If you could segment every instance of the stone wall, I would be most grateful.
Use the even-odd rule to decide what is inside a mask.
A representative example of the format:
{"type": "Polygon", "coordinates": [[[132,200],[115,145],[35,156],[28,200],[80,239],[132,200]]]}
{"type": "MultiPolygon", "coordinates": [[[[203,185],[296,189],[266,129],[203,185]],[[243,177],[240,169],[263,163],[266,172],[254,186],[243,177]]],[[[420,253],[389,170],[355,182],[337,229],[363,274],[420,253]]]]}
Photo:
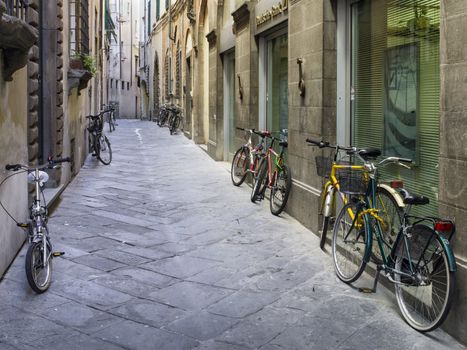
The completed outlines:
{"type": "MultiPolygon", "coordinates": [[[[28,69],[24,67],[14,73],[10,82],[5,82],[3,74],[4,63],[2,50],[0,50],[0,148],[3,152],[0,152],[0,182],[12,173],[3,169],[5,164],[19,163],[28,164],[27,135],[27,103],[20,103],[28,100],[27,83],[28,69]]],[[[26,175],[14,175],[0,187],[0,200],[5,207],[16,220],[23,221],[27,219],[28,197],[26,175]]],[[[25,239],[25,235],[22,230],[18,228],[13,220],[7,216],[4,210],[0,208],[0,277],[2,276],[16,255],[25,239]]]]}
{"type": "MultiPolygon", "coordinates": [[[[234,16],[235,46],[235,101],[236,105],[235,107],[236,113],[234,125],[237,127],[248,128],[258,128],[258,50],[258,46],[255,40],[252,28],[253,28],[255,19],[254,14],[249,12],[253,10],[252,5],[247,13],[247,8],[242,9],[243,5],[236,9],[234,16]]],[[[235,134],[235,145],[245,144],[245,135],[243,131],[234,130],[235,134]]]]}
{"type": "Polygon", "coordinates": [[[467,39],[467,0],[441,0],[441,27],[440,31],[441,89],[440,134],[440,175],[439,208],[441,215],[455,219],[457,227],[457,231],[453,246],[457,261],[457,288],[456,295],[451,312],[443,328],[467,344],[467,329],[465,325],[465,318],[467,314],[467,198],[467,181],[467,146],[467,39]]]}
{"type": "Polygon", "coordinates": [[[289,154],[289,161],[293,174],[293,186],[287,207],[288,212],[316,232],[318,227],[318,216],[320,204],[319,197],[322,184],[322,179],[316,175],[315,164],[315,156],[321,153],[315,148],[307,147],[305,141],[307,137],[318,139],[334,140],[336,129],[336,46],[335,42],[336,32],[336,18],[335,9],[330,0],[316,0],[302,1],[298,0],[289,3],[289,154]],[[302,77],[305,87],[305,93],[301,97],[299,87],[300,74],[298,60],[302,60],[302,77]]]}

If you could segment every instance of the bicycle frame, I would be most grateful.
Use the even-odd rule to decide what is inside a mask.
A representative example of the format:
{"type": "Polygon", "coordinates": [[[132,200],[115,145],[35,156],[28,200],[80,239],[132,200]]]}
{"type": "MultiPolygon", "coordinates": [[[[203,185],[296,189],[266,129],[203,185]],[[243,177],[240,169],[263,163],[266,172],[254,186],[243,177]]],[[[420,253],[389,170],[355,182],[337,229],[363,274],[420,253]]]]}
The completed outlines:
{"type": "Polygon", "coordinates": [[[277,153],[273,148],[273,146],[275,139],[273,139],[270,146],[269,146],[267,151],[266,151],[267,169],[267,187],[270,188],[275,184],[275,181],[278,173],[278,169],[282,169],[283,151],[283,147],[280,153],[277,153]],[[273,167],[272,156],[274,156],[274,161],[275,167],[273,171],[273,167]]]}
{"type": "MultiPolygon", "coordinates": [[[[48,233],[46,225],[46,214],[41,204],[41,177],[41,172],[39,168],[35,168],[33,172],[34,176],[35,190],[35,195],[34,202],[31,208],[31,218],[33,221],[34,226],[33,228],[33,235],[29,237],[29,243],[42,241],[43,245],[43,263],[46,267],[51,256],[47,256],[47,245],[50,245],[47,233],[48,233]]],[[[49,253],[53,250],[49,249],[49,253]]]]}

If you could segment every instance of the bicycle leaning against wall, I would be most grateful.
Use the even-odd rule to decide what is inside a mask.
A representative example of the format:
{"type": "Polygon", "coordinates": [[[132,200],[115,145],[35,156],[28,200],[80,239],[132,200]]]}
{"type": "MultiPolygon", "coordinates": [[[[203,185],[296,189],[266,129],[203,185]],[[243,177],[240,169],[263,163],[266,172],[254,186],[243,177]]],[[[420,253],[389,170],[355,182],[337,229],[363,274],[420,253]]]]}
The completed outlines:
{"type": "MultiPolygon", "coordinates": [[[[362,170],[361,166],[349,166],[350,157],[346,152],[354,153],[354,147],[344,147],[337,144],[332,144],[327,141],[320,140],[306,139],[306,142],[311,146],[316,146],[320,148],[329,150],[331,153],[327,155],[315,155],[317,175],[327,180],[324,185],[321,194],[321,200],[320,215],[322,215],[322,224],[320,232],[320,248],[324,249],[327,237],[327,232],[332,229],[337,212],[343,205],[347,204],[352,194],[347,191],[345,193],[341,190],[340,179],[345,176],[353,167],[362,170]]],[[[402,181],[392,181],[388,184],[382,183],[378,181],[376,187],[375,201],[372,205],[379,210],[378,214],[385,239],[389,241],[393,241],[397,233],[401,223],[404,204],[402,198],[394,187],[401,187],[402,181]]],[[[373,253],[374,260],[381,261],[379,251],[375,249],[373,253]]]]}
{"type": "Polygon", "coordinates": [[[70,162],[70,158],[54,159],[50,158],[46,164],[35,167],[19,164],[9,164],[4,167],[7,170],[15,172],[4,179],[0,186],[10,177],[23,173],[27,173],[28,182],[34,185],[34,195],[33,202],[29,210],[29,220],[25,224],[18,221],[6,210],[4,206],[0,203],[2,207],[11,218],[16,222],[17,226],[27,230],[29,245],[26,255],[25,263],[25,267],[27,279],[30,286],[36,293],[43,293],[49,288],[52,278],[52,258],[64,255],[64,252],[54,252],[52,246],[47,226],[48,218],[48,210],[42,190],[43,184],[48,181],[49,175],[43,170],[55,168],[61,163],[66,162],[70,162]]]}
{"type": "Polygon", "coordinates": [[[260,161],[264,156],[265,142],[265,138],[271,136],[270,131],[258,131],[254,129],[249,129],[238,127],[235,128],[249,134],[248,135],[248,139],[246,143],[238,148],[233,157],[231,167],[231,179],[234,186],[240,186],[245,180],[248,174],[248,173],[252,174],[253,185],[258,172],[260,161]],[[254,145],[252,139],[253,135],[257,135],[259,138],[258,144],[254,145]]]}
{"type": "Polygon", "coordinates": [[[257,177],[252,189],[251,197],[251,201],[255,202],[264,198],[266,189],[270,187],[270,210],[272,214],[277,216],[284,210],[291,190],[292,182],[292,175],[291,170],[284,160],[284,153],[288,146],[286,138],[287,130],[281,130],[281,138],[269,136],[270,143],[265,155],[262,159],[260,163],[257,177]],[[273,148],[276,141],[279,145],[281,149],[277,152],[273,148]]]}
{"type": "Polygon", "coordinates": [[[104,165],[110,165],[112,158],[112,151],[110,143],[104,132],[104,125],[103,116],[107,111],[103,111],[98,114],[86,116],[89,121],[87,129],[89,133],[90,148],[92,152],[92,155],[97,157],[104,165]]]}
{"type": "MultiPolygon", "coordinates": [[[[429,204],[428,198],[421,196],[411,196],[405,189],[401,190],[405,207],[400,228],[393,242],[388,241],[384,235],[378,209],[374,207],[378,174],[378,165],[410,163],[408,159],[393,157],[384,158],[377,166],[372,161],[380,154],[379,150],[364,150],[355,148],[352,153],[363,162],[363,169],[351,168],[347,181],[350,187],[360,192],[360,196],[354,196],[341,210],[337,217],[333,232],[332,255],[336,273],[339,279],[346,283],[352,283],[360,277],[373,252],[373,235],[375,235],[381,261],[376,263],[377,271],[372,289],[360,288],[362,292],[375,292],[381,271],[395,286],[395,293],[400,310],[407,323],[416,330],[426,332],[435,329],[445,320],[451,306],[454,290],[456,265],[454,255],[449,242],[455,231],[453,222],[433,217],[422,217],[410,215],[411,206],[429,204]],[[444,235],[445,231],[449,233],[448,239],[444,235]],[[357,175],[351,173],[356,171],[357,175]]],[[[341,179],[341,191],[344,186],[341,179]]]]}

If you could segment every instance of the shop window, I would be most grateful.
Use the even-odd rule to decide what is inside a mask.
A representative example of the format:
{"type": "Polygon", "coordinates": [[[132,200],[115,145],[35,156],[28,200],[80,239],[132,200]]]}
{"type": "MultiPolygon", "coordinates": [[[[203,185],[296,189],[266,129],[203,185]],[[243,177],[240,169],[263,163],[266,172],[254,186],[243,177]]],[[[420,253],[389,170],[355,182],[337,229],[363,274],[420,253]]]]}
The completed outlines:
{"type": "Polygon", "coordinates": [[[422,2],[415,0],[409,0],[402,2],[398,0],[380,1],[363,0],[351,6],[352,22],[351,34],[352,50],[351,57],[352,67],[350,92],[352,123],[352,140],[356,146],[381,148],[385,156],[398,156],[412,159],[416,165],[412,171],[401,171],[401,175],[394,170],[387,170],[382,174],[389,178],[402,175],[409,190],[431,197],[431,208],[423,209],[433,214],[437,212],[436,200],[438,188],[439,123],[440,73],[439,46],[440,0],[427,0],[422,2]]]}
{"type": "Polygon", "coordinates": [[[284,129],[288,129],[288,38],[286,33],[267,41],[267,93],[268,97],[267,112],[267,129],[274,131],[280,131],[284,129]]]}

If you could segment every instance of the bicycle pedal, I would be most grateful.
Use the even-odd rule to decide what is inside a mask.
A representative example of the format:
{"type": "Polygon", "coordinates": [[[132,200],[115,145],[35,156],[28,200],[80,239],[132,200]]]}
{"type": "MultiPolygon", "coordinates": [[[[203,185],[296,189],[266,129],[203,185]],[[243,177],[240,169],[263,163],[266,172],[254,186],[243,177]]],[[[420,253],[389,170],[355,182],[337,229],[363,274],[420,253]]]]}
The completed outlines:
{"type": "Polygon", "coordinates": [[[374,293],[374,290],[370,288],[362,287],[364,288],[359,288],[359,292],[370,294],[370,293],[374,293]]]}
{"type": "Polygon", "coordinates": [[[65,255],[65,252],[53,252],[52,255],[54,257],[59,257],[65,255]]]}

